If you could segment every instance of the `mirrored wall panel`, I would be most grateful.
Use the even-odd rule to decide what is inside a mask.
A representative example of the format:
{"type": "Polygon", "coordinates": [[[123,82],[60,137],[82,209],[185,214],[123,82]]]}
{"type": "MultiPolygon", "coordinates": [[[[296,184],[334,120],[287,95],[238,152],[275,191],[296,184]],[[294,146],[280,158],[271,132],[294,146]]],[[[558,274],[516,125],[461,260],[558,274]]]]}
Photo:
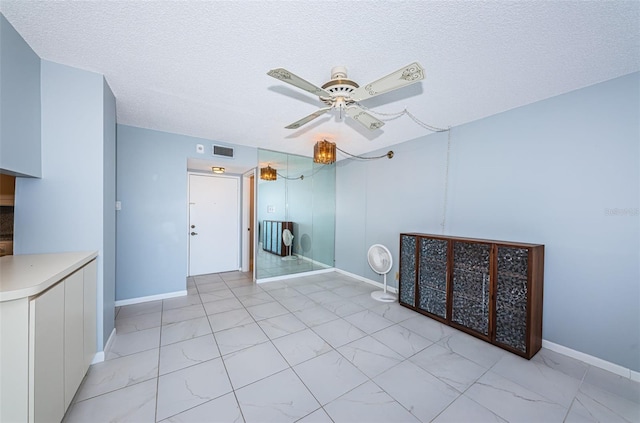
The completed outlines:
{"type": "Polygon", "coordinates": [[[262,279],[334,267],[335,220],[335,164],[325,165],[313,163],[312,158],[266,150],[259,150],[259,162],[257,192],[257,202],[258,240],[255,257],[256,279],[262,279]]]}

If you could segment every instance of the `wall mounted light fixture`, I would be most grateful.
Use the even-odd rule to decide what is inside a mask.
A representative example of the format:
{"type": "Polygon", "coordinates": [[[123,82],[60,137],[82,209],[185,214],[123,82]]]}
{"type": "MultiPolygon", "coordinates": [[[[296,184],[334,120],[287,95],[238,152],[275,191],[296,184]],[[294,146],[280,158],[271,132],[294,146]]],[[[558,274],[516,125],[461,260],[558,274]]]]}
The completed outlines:
{"type": "Polygon", "coordinates": [[[266,167],[264,167],[260,169],[260,179],[269,181],[273,181],[277,179],[277,171],[269,165],[266,167]]]}
{"type": "Polygon", "coordinates": [[[386,157],[390,159],[394,157],[394,152],[390,151],[380,156],[369,157],[356,155],[349,153],[337,147],[335,143],[324,140],[317,142],[314,147],[314,155],[313,160],[315,163],[326,164],[333,164],[336,160],[336,149],[353,159],[360,160],[371,160],[380,159],[386,157]]]}
{"type": "Polygon", "coordinates": [[[221,174],[225,173],[225,168],[223,167],[212,167],[212,172],[217,174],[221,174]]]}
{"type": "Polygon", "coordinates": [[[328,164],[333,164],[336,160],[336,144],[332,142],[326,140],[322,140],[317,142],[314,147],[314,155],[313,160],[315,163],[328,164]]]}

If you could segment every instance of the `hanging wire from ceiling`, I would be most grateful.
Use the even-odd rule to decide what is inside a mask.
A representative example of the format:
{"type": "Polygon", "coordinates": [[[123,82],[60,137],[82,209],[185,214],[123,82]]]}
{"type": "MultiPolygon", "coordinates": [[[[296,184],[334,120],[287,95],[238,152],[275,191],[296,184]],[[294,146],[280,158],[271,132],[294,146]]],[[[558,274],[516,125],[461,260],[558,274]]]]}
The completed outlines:
{"type": "Polygon", "coordinates": [[[341,152],[349,156],[353,159],[358,160],[375,160],[387,157],[389,159],[393,158],[395,152],[391,151],[391,150],[384,154],[379,156],[368,157],[360,156],[349,153],[344,150],[343,150],[336,146],[336,149],[341,152]]]}
{"type": "Polygon", "coordinates": [[[325,165],[324,164],[320,166],[319,165],[317,169],[310,174],[305,176],[304,174],[299,175],[301,176],[293,177],[285,176],[278,172],[277,173],[278,176],[284,179],[289,180],[304,180],[304,178],[312,177],[316,174],[321,170],[322,170],[325,165]]]}
{"type": "Polygon", "coordinates": [[[406,109],[406,108],[399,112],[391,113],[380,112],[366,107],[357,102],[360,107],[367,111],[380,116],[387,116],[387,118],[382,118],[379,120],[386,121],[391,121],[399,118],[405,115],[407,116],[420,126],[430,131],[435,132],[444,132],[449,130],[451,128],[442,128],[431,125],[421,121],[414,115],[406,109]]]}

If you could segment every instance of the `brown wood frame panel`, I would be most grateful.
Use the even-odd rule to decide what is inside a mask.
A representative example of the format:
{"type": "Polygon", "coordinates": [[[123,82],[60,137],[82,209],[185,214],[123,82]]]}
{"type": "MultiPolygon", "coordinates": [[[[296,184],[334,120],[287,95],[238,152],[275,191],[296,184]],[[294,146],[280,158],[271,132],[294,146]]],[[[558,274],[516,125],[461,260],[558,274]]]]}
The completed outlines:
{"type": "MultiPolygon", "coordinates": [[[[401,302],[401,305],[511,352],[529,359],[539,351],[542,345],[543,287],[544,265],[544,245],[538,244],[470,238],[418,233],[401,233],[400,238],[400,251],[402,251],[402,235],[416,237],[415,256],[414,306],[401,302]],[[452,321],[453,303],[453,266],[455,258],[453,246],[455,241],[460,242],[489,244],[490,248],[489,267],[489,297],[488,336],[484,335],[452,321]],[[525,344],[526,350],[522,351],[500,342],[496,341],[496,332],[497,320],[496,316],[498,280],[498,247],[526,249],[528,254],[527,269],[527,299],[525,344]],[[446,306],[446,318],[444,319],[420,308],[419,274],[420,264],[420,238],[447,240],[446,306]]],[[[399,291],[402,284],[399,280],[399,291]]]]}

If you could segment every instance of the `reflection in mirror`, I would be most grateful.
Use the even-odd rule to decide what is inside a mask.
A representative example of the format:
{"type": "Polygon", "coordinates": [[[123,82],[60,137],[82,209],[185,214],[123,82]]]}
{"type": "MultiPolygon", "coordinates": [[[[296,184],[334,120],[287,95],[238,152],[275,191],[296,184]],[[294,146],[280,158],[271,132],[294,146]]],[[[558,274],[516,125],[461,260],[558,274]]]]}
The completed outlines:
{"type": "Polygon", "coordinates": [[[298,273],[330,268],[334,266],[335,218],[335,164],[325,165],[313,163],[312,158],[260,149],[258,155],[260,168],[271,167],[277,171],[277,178],[273,180],[258,179],[257,200],[258,242],[256,250],[256,279],[263,279],[298,273]]]}

